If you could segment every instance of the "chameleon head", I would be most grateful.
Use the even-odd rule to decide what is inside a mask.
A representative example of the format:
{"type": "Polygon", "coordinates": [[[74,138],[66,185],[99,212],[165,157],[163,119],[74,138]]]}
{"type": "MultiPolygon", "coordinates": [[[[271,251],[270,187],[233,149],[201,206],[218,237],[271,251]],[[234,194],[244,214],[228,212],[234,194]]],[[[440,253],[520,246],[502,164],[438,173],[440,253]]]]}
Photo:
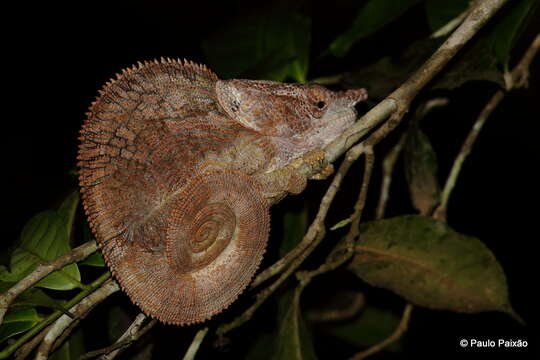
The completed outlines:
{"type": "Polygon", "coordinates": [[[251,80],[238,80],[219,80],[216,84],[217,99],[221,107],[231,118],[235,119],[244,126],[263,135],[287,138],[293,141],[304,142],[311,150],[328,144],[347,128],[353,124],[357,115],[354,106],[359,102],[367,99],[367,91],[363,89],[348,90],[343,92],[335,92],[316,84],[287,84],[269,81],[251,80]]]}

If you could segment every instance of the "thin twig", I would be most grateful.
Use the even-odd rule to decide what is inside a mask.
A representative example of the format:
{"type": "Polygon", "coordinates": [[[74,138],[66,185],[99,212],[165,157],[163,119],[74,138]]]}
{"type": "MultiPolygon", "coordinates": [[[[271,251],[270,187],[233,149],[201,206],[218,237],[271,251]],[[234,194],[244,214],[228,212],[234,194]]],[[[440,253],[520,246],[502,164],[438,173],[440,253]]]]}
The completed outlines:
{"type": "Polygon", "coordinates": [[[363,359],[380,351],[387,346],[399,339],[402,335],[407,329],[413,307],[413,305],[409,303],[406,304],[401,320],[398,326],[391,335],[379,343],[371,347],[364,351],[358,353],[353,356],[350,360],[359,360],[363,359]]]}
{"type": "Polygon", "coordinates": [[[62,268],[66,265],[82,260],[97,250],[97,246],[94,240],[85,243],[65,254],[49,262],[37,266],[35,270],[25,277],[4,293],[0,295],[0,325],[2,322],[6,311],[15,298],[42,279],[51,273],[62,268]]]}
{"type": "Polygon", "coordinates": [[[102,355],[99,360],[112,360],[122,351],[141,337],[154,326],[157,322],[156,320],[152,319],[146,326],[142,327],[147,317],[144,313],[140,313],[121,336],[118,339],[115,343],[107,347],[85,353],[78,359],[81,360],[90,359],[102,355]]]}
{"type": "MultiPolygon", "coordinates": [[[[88,312],[91,308],[105,299],[112,294],[120,289],[117,283],[113,280],[107,280],[101,287],[90,294],[85,298],[71,308],[70,311],[78,317],[88,312]]],[[[63,332],[68,326],[76,320],[76,318],[72,318],[66,315],[63,315],[59,318],[58,318],[44,338],[37,351],[35,359],[38,360],[44,360],[48,358],[51,349],[55,341],[63,332]]]]}
{"type": "Polygon", "coordinates": [[[205,326],[205,328],[199,330],[196,334],[192,342],[183,358],[183,360],[194,360],[196,354],[204,338],[207,333],[209,328],[205,326]]]}
{"type": "MultiPolygon", "coordinates": [[[[447,212],[448,202],[456,183],[465,160],[471,151],[476,140],[482,128],[486,121],[504,98],[506,94],[503,90],[498,90],[491,98],[479,114],[456,157],[441,194],[441,203],[434,212],[433,217],[441,221],[445,221],[447,212]]],[[[530,65],[540,46],[540,35],[539,33],[523,56],[521,60],[509,74],[507,77],[507,89],[508,91],[518,87],[526,86],[528,78],[529,70],[530,65]]]]}
{"type": "MultiPolygon", "coordinates": [[[[337,256],[332,254],[328,257],[327,261],[314,271],[308,271],[298,272],[297,277],[302,283],[304,287],[316,276],[333,270],[337,268],[347,261],[354,254],[354,242],[359,233],[359,226],[366,200],[374,162],[374,158],[373,149],[364,147],[359,144],[351,149],[347,154],[345,161],[352,163],[356,161],[361,154],[365,153],[365,168],[360,192],[354,207],[354,211],[350,218],[351,220],[349,231],[343,242],[345,250],[345,254],[336,250],[337,256]]],[[[338,245],[339,251],[344,247],[338,245]]]]}

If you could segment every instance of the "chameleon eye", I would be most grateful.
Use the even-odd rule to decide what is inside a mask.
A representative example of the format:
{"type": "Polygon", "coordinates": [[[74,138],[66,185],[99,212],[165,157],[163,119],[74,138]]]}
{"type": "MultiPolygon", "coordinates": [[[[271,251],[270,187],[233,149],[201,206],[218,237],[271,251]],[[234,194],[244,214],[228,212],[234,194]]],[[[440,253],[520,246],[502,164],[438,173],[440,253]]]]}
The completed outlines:
{"type": "Polygon", "coordinates": [[[324,109],[326,105],[327,104],[323,101],[320,101],[316,103],[317,108],[322,109],[324,109]]]}

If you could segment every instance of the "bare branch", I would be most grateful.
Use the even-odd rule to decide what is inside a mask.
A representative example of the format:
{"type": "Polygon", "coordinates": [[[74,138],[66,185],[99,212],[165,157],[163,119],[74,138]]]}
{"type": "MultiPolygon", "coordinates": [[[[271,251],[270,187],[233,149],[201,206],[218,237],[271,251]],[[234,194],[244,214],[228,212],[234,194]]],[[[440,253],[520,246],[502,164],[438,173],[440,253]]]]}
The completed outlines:
{"type": "Polygon", "coordinates": [[[316,276],[333,270],[345,263],[354,254],[354,242],[359,233],[359,225],[367,197],[367,193],[370,181],[374,163],[374,156],[372,148],[365,148],[360,144],[350,149],[346,156],[345,161],[351,164],[355,162],[362,153],[366,154],[365,161],[365,168],[360,192],[356,203],[354,207],[354,211],[350,218],[351,220],[349,231],[344,240],[342,246],[338,245],[336,252],[330,255],[325,263],[315,270],[311,271],[299,272],[296,275],[304,287],[316,276]],[[340,252],[344,247],[345,253],[340,252]]]}
{"type": "Polygon", "coordinates": [[[140,313],[121,336],[118,339],[115,343],[107,347],[85,353],[78,359],[83,360],[90,359],[102,355],[99,360],[112,360],[122,351],[141,337],[152,328],[158,322],[153,318],[146,326],[142,327],[144,323],[148,318],[142,313],[140,313]]]}

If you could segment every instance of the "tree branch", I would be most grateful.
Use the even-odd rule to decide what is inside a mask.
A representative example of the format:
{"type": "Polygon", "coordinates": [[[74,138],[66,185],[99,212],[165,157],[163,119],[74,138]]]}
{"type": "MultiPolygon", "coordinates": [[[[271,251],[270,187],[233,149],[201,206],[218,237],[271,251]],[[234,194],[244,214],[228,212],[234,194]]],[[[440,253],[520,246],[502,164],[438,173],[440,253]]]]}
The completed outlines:
{"type": "Polygon", "coordinates": [[[196,334],[192,342],[183,358],[183,360],[194,360],[196,354],[204,338],[207,333],[209,328],[205,326],[205,328],[199,330],[196,334]]]}
{"type": "Polygon", "coordinates": [[[118,339],[115,343],[107,347],[100,349],[88,352],[82,355],[78,360],[84,360],[93,358],[102,355],[99,360],[112,360],[123,350],[141,337],[153,327],[158,322],[153,318],[147,325],[142,328],[147,316],[142,313],[140,313],[121,336],[118,339]]]}

